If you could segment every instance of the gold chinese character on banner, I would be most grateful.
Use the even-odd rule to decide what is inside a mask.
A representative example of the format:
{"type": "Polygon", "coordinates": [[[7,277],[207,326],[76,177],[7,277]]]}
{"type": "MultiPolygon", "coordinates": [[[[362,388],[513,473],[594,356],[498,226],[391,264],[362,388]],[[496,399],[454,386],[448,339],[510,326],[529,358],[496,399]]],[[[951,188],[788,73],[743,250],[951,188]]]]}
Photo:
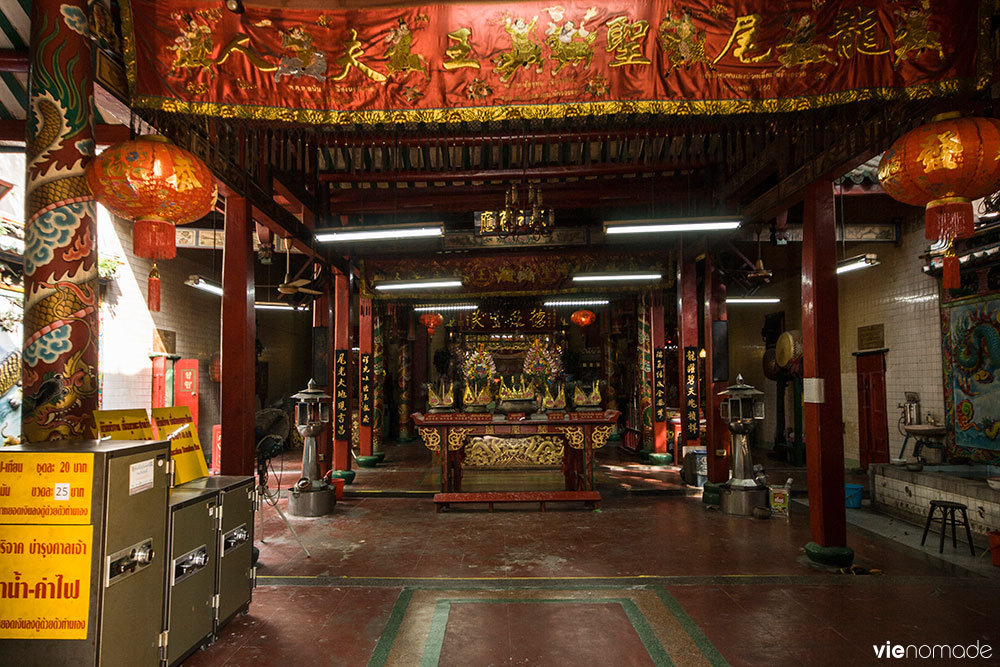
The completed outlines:
{"type": "Polygon", "coordinates": [[[452,42],[445,51],[447,59],[442,65],[444,69],[449,70],[461,68],[471,68],[480,69],[480,63],[475,59],[469,57],[472,48],[469,42],[471,35],[471,29],[466,27],[462,27],[447,34],[448,39],[452,42]]]}
{"type": "Polygon", "coordinates": [[[385,75],[370,68],[367,64],[363,63],[360,59],[365,53],[361,42],[357,39],[358,35],[356,30],[351,28],[349,38],[344,41],[345,51],[344,55],[337,59],[336,64],[342,67],[343,71],[329,78],[334,81],[341,81],[348,75],[352,68],[356,68],[373,81],[381,83],[386,81],[385,75]]]}
{"type": "Polygon", "coordinates": [[[613,67],[620,67],[626,65],[647,65],[651,63],[649,59],[643,56],[644,41],[649,29],[649,23],[644,20],[630,22],[626,16],[620,16],[607,22],[607,52],[614,53],[614,61],[608,66],[613,67]]]}
{"type": "Polygon", "coordinates": [[[881,55],[889,53],[889,48],[880,44],[878,32],[879,28],[874,9],[858,6],[842,9],[834,19],[833,30],[828,36],[836,41],[836,53],[842,58],[848,59],[854,56],[855,52],[866,55],[881,55]]]}
{"type": "Polygon", "coordinates": [[[531,311],[529,316],[530,326],[538,328],[542,328],[546,326],[548,321],[548,313],[544,310],[536,308],[531,311]]]}
{"type": "Polygon", "coordinates": [[[731,54],[743,63],[759,63],[770,57],[772,49],[768,48],[764,53],[757,53],[763,47],[756,42],[758,28],[762,17],[756,13],[738,17],[726,45],[712,63],[718,63],[729,51],[735,45],[731,54]]]}

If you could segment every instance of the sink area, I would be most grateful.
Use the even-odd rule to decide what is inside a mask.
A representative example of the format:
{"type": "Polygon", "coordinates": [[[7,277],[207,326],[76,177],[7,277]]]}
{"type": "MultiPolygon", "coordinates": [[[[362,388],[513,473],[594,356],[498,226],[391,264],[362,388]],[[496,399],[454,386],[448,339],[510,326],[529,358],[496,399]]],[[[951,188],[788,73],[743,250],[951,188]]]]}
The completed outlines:
{"type": "Polygon", "coordinates": [[[928,424],[915,424],[913,425],[904,425],[903,428],[908,434],[920,438],[936,438],[945,436],[947,432],[946,427],[942,425],[928,424]]]}

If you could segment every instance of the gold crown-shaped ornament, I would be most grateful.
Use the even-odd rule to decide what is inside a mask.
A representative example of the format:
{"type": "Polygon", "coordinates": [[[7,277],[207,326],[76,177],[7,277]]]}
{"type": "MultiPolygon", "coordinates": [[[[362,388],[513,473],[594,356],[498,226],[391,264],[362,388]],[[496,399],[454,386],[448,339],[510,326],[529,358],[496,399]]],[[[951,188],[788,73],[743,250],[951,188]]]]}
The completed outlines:
{"type": "Polygon", "coordinates": [[[575,407],[599,407],[601,403],[601,396],[598,382],[594,382],[592,390],[589,395],[578,385],[575,387],[573,399],[575,407]]]}
{"type": "Polygon", "coordinates": [[[488,404],[491,400],[488,384],[483,386],[478,392],[474,389],[473,385],[469,384],[466,387],[463,399],[463,403],[466,407],[471,406],[480,406],[488,404]]]}
{"type": "Polygon", "coordinates": [[[557,394],[554,397],[547,386],[542,402],[542,407],[547,410],[563,410],[566,406],[566,401],[564,389],[564,385],[560,384],[557,394]]]}
{"type": "Polygon", "coordinates": [[[454,406],[454,383],[453,381],[446,387],[442,379],[440,393],[435,391],[434,385],[429,385],[428,390],[428,403],[429,407],[437,409],[450,408],[454,406]]]}
{"type": "Polygon", "coordinates": [[[498,394],[499,400],[503,401],[526,400],[533,400],[535,396],[534,386],[530,383],[526,383],[523,374],[519,378],[519,383],[516,383],[512,375],[510,385],[507,385],[502,375],[498,394]]]}

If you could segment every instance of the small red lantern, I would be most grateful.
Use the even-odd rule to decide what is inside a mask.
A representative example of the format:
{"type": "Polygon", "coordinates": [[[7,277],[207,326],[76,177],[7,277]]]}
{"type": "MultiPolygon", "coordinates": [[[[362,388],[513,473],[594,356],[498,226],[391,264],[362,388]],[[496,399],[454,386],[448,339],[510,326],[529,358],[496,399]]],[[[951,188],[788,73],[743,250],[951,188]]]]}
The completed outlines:
{"type": "Polygon", "coordinates": [[[954,114],[945,114],[901,136],[884,155],[879,165],[879,180],[884,191],[897,200],[910,205],[925,206],[925,238],[948,243],[944,261],[943,281],[945,289],[960,287],[959,262],[952,249],[953,239],[970,237],[975,229],[971,200],[986,196],[1000,189],[1000,120],[989,118],[961,118],[954,114]]]}
{"type": "MultiPolygon", "coordinates": [[[[190,223],[205,216],[214,206],[218,192],[215,178],[207,166],[193,154],[170,143],[165,137],[150,135],[111,146],[90,162],[86,169],[86,179],[95,198],[115,215],[134,220],[133,251],[137,256],[155,260],[175,258],[176,254],[174,225],[190,223]]],[[[147,300],[150,310],[159,310],[159,276],[154,262],[149,278],[147,300]]]]}
{"type": "Polygon", "coordinates": [[[443,316],[438,313],[424,313],[419,318],[420,323],[427,328],[428,336],[433,337],[436,327],[440,326],[443,322],[443,316]]]}
{"type": "Polygon", "coordinates": [[[586,327],[593,323],[595,319],[595,314],[588,310],[580,310],[575,312],[571,316],[571,321],[581,327],[586,327]]]}
{"type": "Polygon", "coordinates": [[[209,363],[209,376],[211,381],[217,383],[221,382],[221,356],[220,352],[216,352],[211,357],[209,363]]]}

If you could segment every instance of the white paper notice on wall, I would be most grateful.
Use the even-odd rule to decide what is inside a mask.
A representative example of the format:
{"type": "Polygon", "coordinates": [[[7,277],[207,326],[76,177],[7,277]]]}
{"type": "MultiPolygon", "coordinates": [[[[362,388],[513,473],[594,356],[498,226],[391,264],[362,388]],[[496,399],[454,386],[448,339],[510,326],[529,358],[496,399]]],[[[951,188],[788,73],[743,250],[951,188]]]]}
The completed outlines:
{"type": "Polygon", "coordinates": [[[151,459],[130,465],[129,470],[129,495],[134,495],[143,491],[153,488],[154,484],[154,459],[151,459]]]}
{"type": "Polygon", "coordinates": [[[803,378],[803,401],[807,403],[812,403],[821,404],[825,402],[825,387],[823,378],[803,378]]]}

